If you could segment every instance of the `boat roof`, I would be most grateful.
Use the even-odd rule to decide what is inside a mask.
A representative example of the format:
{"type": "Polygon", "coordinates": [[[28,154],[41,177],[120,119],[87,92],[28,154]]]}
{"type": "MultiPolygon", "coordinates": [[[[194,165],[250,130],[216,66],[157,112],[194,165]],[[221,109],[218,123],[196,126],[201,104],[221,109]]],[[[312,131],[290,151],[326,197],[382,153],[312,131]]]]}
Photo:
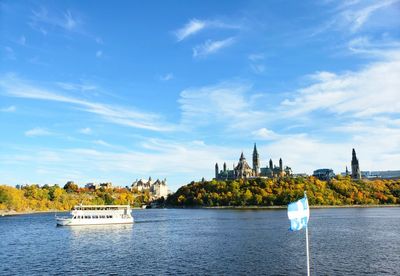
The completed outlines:
{"type": "Polygon", "coordinates": [[[130,205],[75,205],[74,208],[76,210],[80,210],[84,209],[91,210],[96,209],[103,210],[107,209],[105,210],[114,209],[112,210],[121,209],[129,209],[130,207],[130,205]]]}

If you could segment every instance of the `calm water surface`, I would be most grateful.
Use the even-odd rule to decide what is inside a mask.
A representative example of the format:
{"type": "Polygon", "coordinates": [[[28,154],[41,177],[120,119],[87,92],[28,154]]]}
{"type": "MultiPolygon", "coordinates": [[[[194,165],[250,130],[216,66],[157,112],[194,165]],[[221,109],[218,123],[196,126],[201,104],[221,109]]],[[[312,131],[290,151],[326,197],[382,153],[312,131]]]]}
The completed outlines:
{"type": "MultiPolygon", "coordinates": [[[[95,226],[55,227],[54,214],[42,214],[0,217],[0,275],[6,275],[83,275],[95,275],[99,274],[112,275],[302,275],[306,274],[305,231],[289,232],[286,210],[193,210],[160,209],[156,210],[137,210],[133,211],[136,222],[133,226],[95,226]]],[[[400,208],[346,208],[344,209],[312,209],[309,227],[311,267],[311,275],[400,275],[400,208]]]]}

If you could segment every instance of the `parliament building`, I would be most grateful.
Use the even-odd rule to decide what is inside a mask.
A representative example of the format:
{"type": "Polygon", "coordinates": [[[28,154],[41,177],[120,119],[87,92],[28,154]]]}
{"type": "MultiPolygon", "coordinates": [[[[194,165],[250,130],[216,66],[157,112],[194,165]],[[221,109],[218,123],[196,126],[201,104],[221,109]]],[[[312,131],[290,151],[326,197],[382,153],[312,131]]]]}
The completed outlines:
{"type": "Polygon", "coordinates": [[[264,177],[269,178],[280,177],[293,174],[291,168],[283,165],[282,159],[279,160],[279,166],[274,165],[272,160],[270,158],[269,164],[265,167],[260,167],[260,162],[259,155],[257,149],[256,144],[254,144],[253,156],[253,160],[252,167],[248,164],[242,152],[237,165],[234,164],[232,170],[228,169],[226,163],[223,164],[223,167],[220,171],[218,163],[215,164],[215,180],[231,180],[249,178],[264,177]]]}

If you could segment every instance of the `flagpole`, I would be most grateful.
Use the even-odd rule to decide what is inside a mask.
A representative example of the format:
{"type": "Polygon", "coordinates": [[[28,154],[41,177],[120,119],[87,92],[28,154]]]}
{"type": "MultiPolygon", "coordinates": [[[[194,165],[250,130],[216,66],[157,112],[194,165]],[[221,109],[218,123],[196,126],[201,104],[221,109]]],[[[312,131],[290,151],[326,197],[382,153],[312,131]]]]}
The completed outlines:
{"type": "Polygon", "coordinates": [[[310,271],[309,256],[309,248],[308,233],[308,226],[306,226],[306,244],[307,260],[307,276],[310,276],[310,271]]]}
{"type": "MultiPolygon", "coordinates": [[[[307,276],[310,276],[310,272],[309,255],[309,248],[308,231],[308,224],[307,222],[306,229],[306,247],[307,263],[307,276]]],[[[305,190],[304,192],[304,196],[307,197],[306,192],[305,190]]],[[[307,203],[308,205],[308,201],[307,199],[307,203]]]]}

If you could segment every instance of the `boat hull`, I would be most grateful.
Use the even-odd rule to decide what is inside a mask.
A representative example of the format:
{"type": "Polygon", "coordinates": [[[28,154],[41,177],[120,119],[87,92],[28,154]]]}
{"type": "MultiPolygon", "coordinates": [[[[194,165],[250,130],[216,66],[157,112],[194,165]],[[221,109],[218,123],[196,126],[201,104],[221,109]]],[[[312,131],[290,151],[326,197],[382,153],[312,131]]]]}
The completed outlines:
{"type": "Polygon", "coordinates": [[[133,224],[134,222],[133,216],[132,218],[122,219],[106,219],[108,220],[100,219],[89,219],[91,220],[86,219],[82,219],[62,218],[58,218],[56,219],[58,227],[59,226],[71,226],[92,225],[100,225],[121,224],[133,224]]]}

